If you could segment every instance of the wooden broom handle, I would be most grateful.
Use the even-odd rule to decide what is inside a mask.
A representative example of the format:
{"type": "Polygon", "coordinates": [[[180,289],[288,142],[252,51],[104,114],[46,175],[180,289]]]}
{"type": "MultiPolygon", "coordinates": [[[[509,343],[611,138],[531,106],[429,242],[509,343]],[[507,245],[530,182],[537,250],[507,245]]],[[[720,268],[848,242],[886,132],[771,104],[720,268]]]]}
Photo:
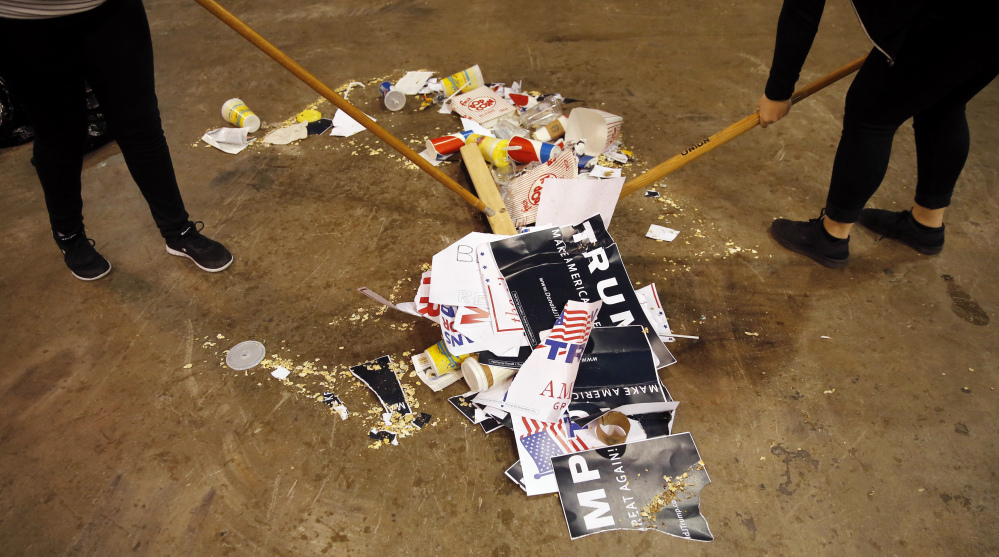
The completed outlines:
{"type": "Polygon", "coordinates": [[[246,39],[280,64],[302,81],[377,136],[394,149],[407,158],[442,184],[456,193],[475,208],[492,217],[496,212],[485,205],[482,201],[439,170],[400,140],[380,126],[293,60],[214,0],[194,0],[246,39]]]}
{"type": "MultiPolygon", "coordinates": [[[[693,145],[659,165],[636,177],[624,185],[619,198],[623,198],[635,192],[646,188],[684,165],[757,126],[759,122],[759,113],[757,112],[746,117],[718,132],[708,138],[693,145]]],[[[802,89],[794,93],[790,100],[794,104],[806,98],[816,92],[858,70],[866,59],[866,55],[806,86],[802,89]]]]}

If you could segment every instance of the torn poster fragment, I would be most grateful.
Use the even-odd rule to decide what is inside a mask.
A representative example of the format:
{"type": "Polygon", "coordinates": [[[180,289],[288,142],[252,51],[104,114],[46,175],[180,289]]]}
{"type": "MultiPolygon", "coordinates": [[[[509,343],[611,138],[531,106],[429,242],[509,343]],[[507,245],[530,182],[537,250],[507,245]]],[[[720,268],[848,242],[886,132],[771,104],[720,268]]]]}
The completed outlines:
{"type": "Polygon", "coordinates": [[[641,326],[601,327],[592,331],[576,376],[568,409],[570,420],[583,427],[609,411],[616,411],[628,416],[641,414],[671,412],[675,410],[677,406],[661,382],[655,367],[647,338],[641,326]]]}
{"type": "Polygon", "coordinates": [[[349,415],[347,408],[339,398],[332,392],[323,392],[321,402],[328,406],[340,416],[342,420],[346,420],[349,415]]]}
{"type": "Polygon", "coordinates": [[[571,300],[566,303],[551,332],[535,349],[515,377],[500,408],[506,411],[545,422],[555,422],[564,414],[571,399],[579,365],[596,317],[601,308],[602,302],[587,303],[571,300]]]}
{"type": "Polygon", "coordinates": [[[397,412],[402,415],[413,413],[405,398],[405,396],[398,378],[390,366],[391,358],[387,355],[349,368],[351,373],[374,392],[380,402],[388,413],[397,412]]]}
{"type": "Polygon", "coordinates": [[[711,481],[689,432],[604,448],[554,456],[552,462],[560,500],[572,540],[595,533],[621,529],[654,530],[685,539],[704,541],[714,540],[706,520],[699,512],[700,492],[711,481]]]}

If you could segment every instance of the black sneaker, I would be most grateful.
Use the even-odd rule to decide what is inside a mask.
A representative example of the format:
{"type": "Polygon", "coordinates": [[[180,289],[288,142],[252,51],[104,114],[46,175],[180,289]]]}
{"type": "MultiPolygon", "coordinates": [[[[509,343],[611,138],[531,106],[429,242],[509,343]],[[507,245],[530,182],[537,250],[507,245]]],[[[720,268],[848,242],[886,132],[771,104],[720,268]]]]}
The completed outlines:
{"type": "Polygon", "coordinates": [[[890,238],[897,240],[925,255],[934,255],[941,253],[944,243],[944,226],[937,228],[931,228],[923,226],[916,221],[909,210],[898,212],[879,209],[863,209],[859,223],[870,230],[882,236],[878,239],[890,238]]]}
{"type": "Polygon", "coordinates": [[[111,263],[94,249],[95,242],[87,237],[82,227],[75,232],[67,235],[56,233],[52,234],[64,256],[65,262],[74,276],[80,280],[89,281],[100,279],[111,272],[111,263]]]}
{"type": "Polygon", "coordinates": [[[817,218],[806,221],[794,221],[786,219],[776,219],[772,224],[770,231],[772,236],[780,245],[797,253],[804,255],[829,268],[841,268],[847,265],[849,253],[849,238],[845,239],[830,240],[827,236],[822,223],[824,209],[817,218]]]}
{"type": "Polygon", "coordinates": [[[204,227],[204,222],[198,221],[189,223],[187,227],[177,236],[166,239],[166,251],[170,254],[189,258],[200,268],[209,272],[219,272],[227,268],[233,262],[233,255],[220,243],[203,236],[200,232],[204,227]]]}

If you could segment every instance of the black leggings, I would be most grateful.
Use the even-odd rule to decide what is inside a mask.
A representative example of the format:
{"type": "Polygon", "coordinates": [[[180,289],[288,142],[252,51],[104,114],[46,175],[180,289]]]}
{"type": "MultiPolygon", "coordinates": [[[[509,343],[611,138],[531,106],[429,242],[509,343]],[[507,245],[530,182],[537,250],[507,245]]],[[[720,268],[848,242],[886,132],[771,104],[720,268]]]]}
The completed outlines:
{"type": "Polygon", "coordinates": [[[15,99],[22,104],[35,127],[34,160],[54,232],[69,233],[83,227],[81,177],[86,129],[85,80],[89,83],[102,108],[112,135],[119,145],[130,173],[147,201],[156,224],[164,237],[180,234],[189,220],[177,183],[167,144],[162,130],[154,84],[152,43],[142,0],[110,0],[99,7],[84,13],[42,20],[22,20],[0,19],[0,73],[8,82],[15,99]]]}
{"type": "Polygon", "coordinates": [[[881,52],[873,50],[855,78],[847,94],[842,136],[836,154],[826,206],[826,214],[834,221],[852,223],[857,221],[866,203],[879,187],[887,171],[894,134],[905,121],[912,117],[917,155],[917,178],[915,202],[929,210],[948,207],[957,180],[967,159],[970,141],[965,104],[999,74],[999,42],[994,31],[986,30],[986,36],[964,26],[954,25],[930,12],[913,26],[898,54],[894,66],[889,66],[881,52]]]}

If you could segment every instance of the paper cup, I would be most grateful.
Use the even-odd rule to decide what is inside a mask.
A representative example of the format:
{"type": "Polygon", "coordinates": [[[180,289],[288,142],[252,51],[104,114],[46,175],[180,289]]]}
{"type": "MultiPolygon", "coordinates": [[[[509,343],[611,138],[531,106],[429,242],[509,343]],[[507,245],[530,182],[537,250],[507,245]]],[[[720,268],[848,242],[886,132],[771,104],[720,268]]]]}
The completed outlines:
{"type": "Polygon", "coordinates": [[[457,357],[451,354],[443,340],[429,348],[424,352],[430,360],[431,370],[428,374],[432,377],[438,377],[445,374],[457,372],[461,369],[461,363],[469,357],[466,355],[457,357]]]}
{"type": "Polygon", "coordinates": [[[568,121],[567,116],[560,116],[558,119],[543,126],[538,128],[533,134],[535,139],[546,142],[563,137],[565,134],[565,127],[568,121]]]}
{"type": "Polygon", "coordinates": [[[581,139],[585,140],[585,146],[584,155],[597,156],[603,153],[621,138],[621,130],[623,121],[622,117],[600,110],[584,108],[575,108],[570,114],[566,126],[566,139],[572,143],[581,139]]]}
{"type": "Polygon", "coordinates": [[[553,144],[529,139],[521,137],[515,137],[509,140],[509,157],[520,164],[527,164],[531,162],[547,162],[555,158],[561,153],[561,149],[553,144]],[[521,147],[518,149],[512,149],[515,147],[521,147]]]}
{"type": "Polygon", "coordinates": [[[437,138],[427,140],[427,148],[439,155],[449,155],[458,152],[460,148],[466,145],[466,140],[473,133],[470,131],[464,131],[437,138]]]}
{"type": "Polygon", "coordinates": [[[237,98],[231,98],[223,104],[221,112],[224,119],[238,127],[247,128],[250,133],[257,131],[260,126],[260,120],[247,106],[243,101],[237,98]]]}
{"type": "Polygon", "coordinates": [[[445,95],[449,97],[459,91],[469,92],[484,85],[484,81],[479,66],[476,65],[461,72],[457,73],[442,80],[444,88],[445,95]]]}
{"type": "Polygon", "coordinates": [[[505,368],[480,364],[474,357],[470,357],[462,362],[461,369],[465,380],[472,392],[481,392],[491,387],[495,384],[514,374],[517,370],[509,368],[505,368]]]}
{"type": "Polygon", "coordinates": [[[601,442],[609,446],[620,444],[625,442],[630,431],[631,425],[629,419],[620,412],[612,411],[605,414],[591,424],[590,428],[601,442]]]}

